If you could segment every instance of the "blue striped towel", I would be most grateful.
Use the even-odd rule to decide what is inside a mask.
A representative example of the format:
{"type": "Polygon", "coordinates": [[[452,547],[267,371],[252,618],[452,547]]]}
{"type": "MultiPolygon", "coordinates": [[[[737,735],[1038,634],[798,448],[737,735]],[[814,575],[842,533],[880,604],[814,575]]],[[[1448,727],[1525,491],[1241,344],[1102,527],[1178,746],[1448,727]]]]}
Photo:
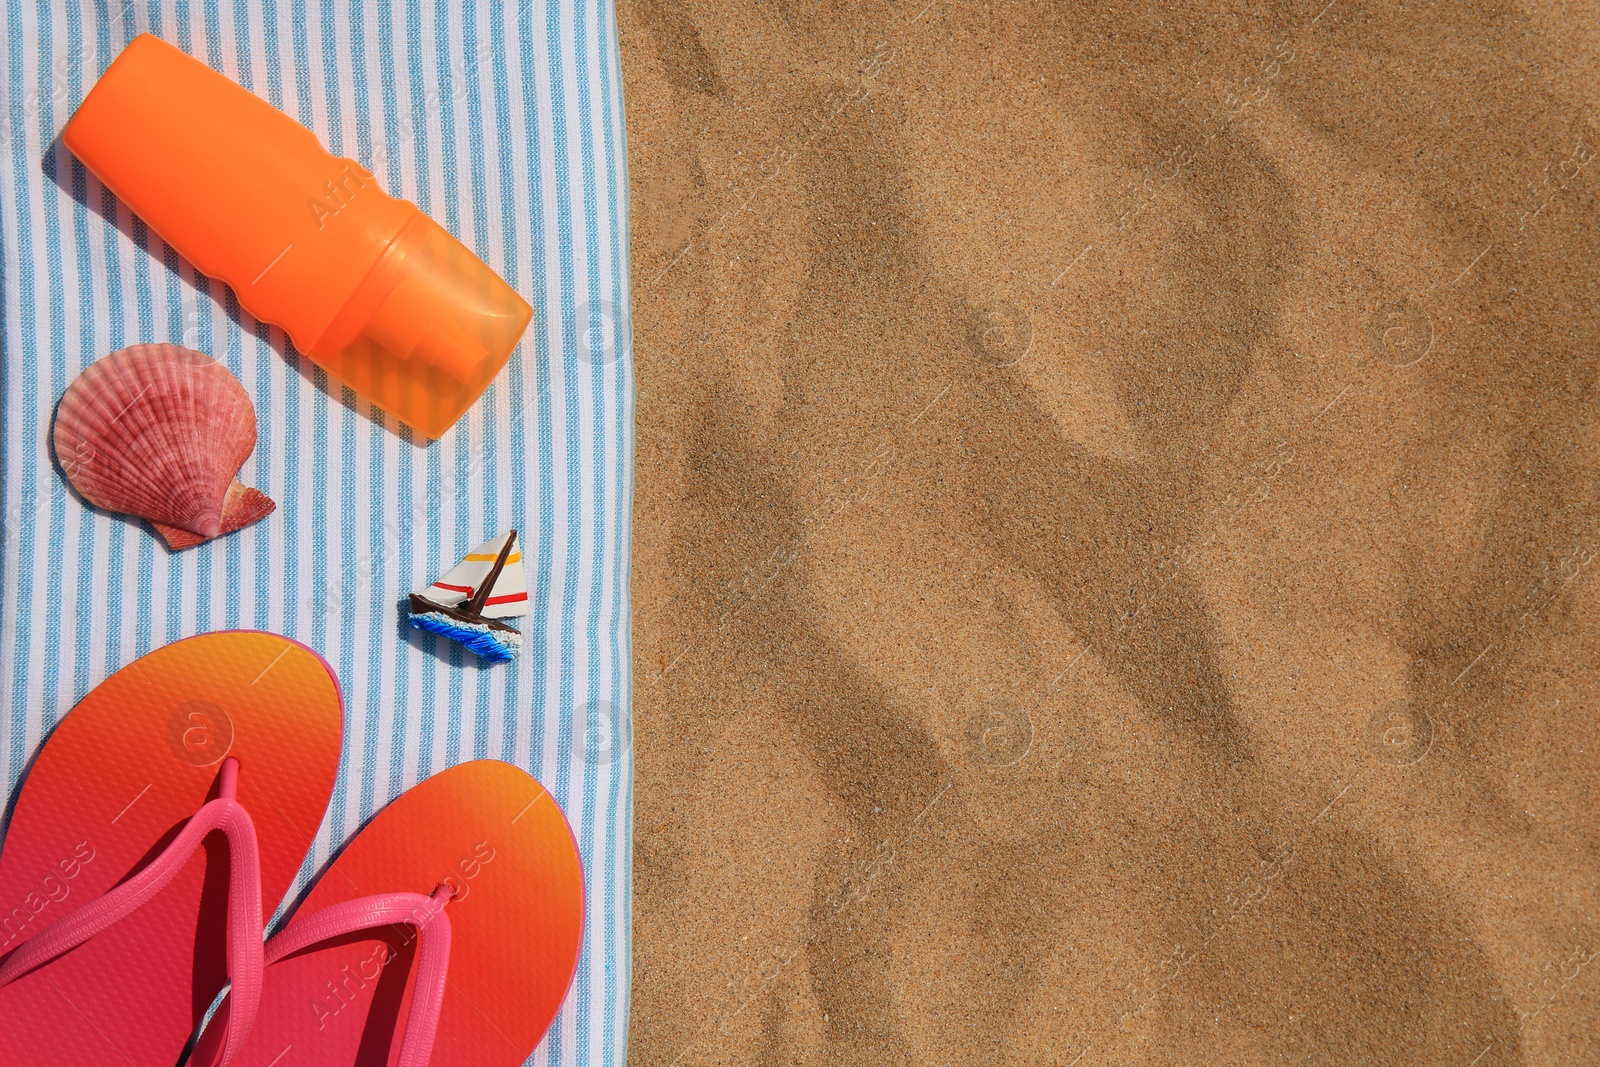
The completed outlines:
{"type": "Polygon", "coordinates": [[[0,745],[9,795],[49,729],[100,679],[152,648],[194,633],[233,628],[274,630],[313,645],[336,667],[347,699],[343,771],[300,885],[379,807],[432,772],[474,757],[500,757],[528,769],[550,789],[571,818],[588,874],[588,929],[575,985],[533,1064],[622,1064],[629,988],[631,781],[628,579],[632,408],[623,125],[614,13],[609,0],[374,0],[361,3],[39,0],[5,0],[0,247],[4,260],[0,313],[3,574],[0,583],[0,745]],[[414,201],[492,264],[535,308],[534,322],[505,370],[455,429],[428,445],[370,410],[287,347],[283,333],[243,315],[229,290],[198,275],[62,148],[57,136],[78,102],[126,42],[150,31],[207,62],[311,128],[334,153],[360,159],[390,192],[414,201]],[[277,500],[278,512],[238,534],[172,555],[145,526],[91,510],[67,490],[48,446],[54,402],[85,365],[125,345],[170,340],[213,354],[243,382],[259,411],[259,444],[239,477],[277,500]],[[524,654],[512,665],[485,665],[453,644],[406,628],[399,605],[480,541],[511,526],[522,532],[531,601],[524,654]]]}

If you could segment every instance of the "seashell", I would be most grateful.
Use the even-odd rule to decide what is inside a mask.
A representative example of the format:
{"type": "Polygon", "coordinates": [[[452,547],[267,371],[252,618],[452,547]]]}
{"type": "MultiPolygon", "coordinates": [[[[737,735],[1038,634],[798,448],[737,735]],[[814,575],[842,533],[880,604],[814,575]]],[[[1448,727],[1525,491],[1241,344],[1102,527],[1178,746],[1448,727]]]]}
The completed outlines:
{"type": "Polygon", "coordinates": [[[171,344],[144,344],[126,348],[91,364],[69,385],[58,406],[53,443],[64,473],[81,496],[95,506],[148,519],[173,549],[187,548],[249,525],[276,510],[271,498],[238,482],[236,475],[256,445],[256,411],[242,385],[224,366],[204,354],[171,344]]]}

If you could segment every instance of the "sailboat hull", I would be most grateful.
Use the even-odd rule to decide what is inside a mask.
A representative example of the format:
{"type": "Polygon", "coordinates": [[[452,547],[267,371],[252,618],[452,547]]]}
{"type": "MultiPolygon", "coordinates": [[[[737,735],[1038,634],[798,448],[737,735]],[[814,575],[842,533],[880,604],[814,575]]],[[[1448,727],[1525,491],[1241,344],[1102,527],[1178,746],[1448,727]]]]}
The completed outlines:
{"type": "Polygon", "coordinates": [[[494,618],[470,614],[455,607],[440,604],[413,592],[409,597],[411,614],[436,613],[466,625],[482,625],[501,632],[521,634],[519,630],[494,618]]]}

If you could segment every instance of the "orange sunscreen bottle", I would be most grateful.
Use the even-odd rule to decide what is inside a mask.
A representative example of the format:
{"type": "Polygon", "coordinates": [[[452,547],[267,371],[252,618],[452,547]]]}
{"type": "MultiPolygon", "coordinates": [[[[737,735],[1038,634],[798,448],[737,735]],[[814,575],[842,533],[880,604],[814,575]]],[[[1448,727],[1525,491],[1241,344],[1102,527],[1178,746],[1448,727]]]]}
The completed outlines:
{"type": "Polygon", "coordinates": [[[134,38],[96,83],[62,133],[66,146],[160,236],[204,273],[228,282],[251,315],[284,328],[298,348],[338,380],[430,438],[440,436],[475,401],[508,358],[531,318],[532,308],[477,256],[411,203],[388,196],[356,161],[332,157],[306,128],[209,67],[146,33],[134,38]]]}

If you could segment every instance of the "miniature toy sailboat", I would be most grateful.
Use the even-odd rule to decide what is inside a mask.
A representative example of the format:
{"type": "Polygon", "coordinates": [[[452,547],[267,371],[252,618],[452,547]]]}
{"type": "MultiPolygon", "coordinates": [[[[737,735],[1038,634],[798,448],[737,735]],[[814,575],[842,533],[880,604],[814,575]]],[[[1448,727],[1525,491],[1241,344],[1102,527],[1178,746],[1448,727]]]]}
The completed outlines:
{"type": "Polygon", "coordinates": [[[420,593],[410,594],[410,626],[451,638],[483,657],[507,662],[516,656],[521,646],[521,632],[500,620],[527,614],[528,600],[521,553],[515,549],[517,531],[513,529],[472,549],[458,564],[420,593]]]}

